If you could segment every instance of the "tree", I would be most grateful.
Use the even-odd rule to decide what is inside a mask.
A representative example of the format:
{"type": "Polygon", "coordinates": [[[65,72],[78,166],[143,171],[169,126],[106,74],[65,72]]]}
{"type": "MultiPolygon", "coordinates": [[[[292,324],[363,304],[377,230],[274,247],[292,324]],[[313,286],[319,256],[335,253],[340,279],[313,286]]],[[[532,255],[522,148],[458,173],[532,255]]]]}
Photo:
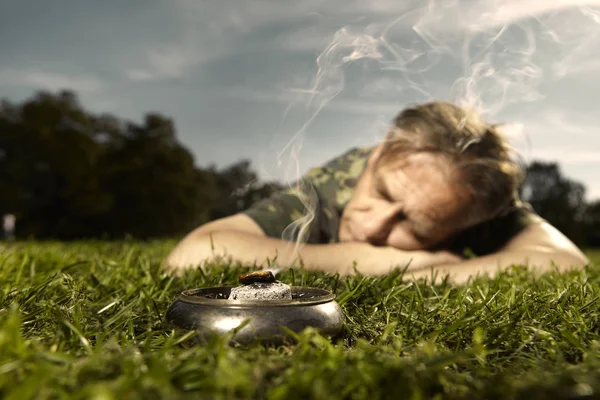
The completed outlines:
{"type": "Polygon", "coordinates": [[[111,115],[95,115],[83,109],[74,93],[63,91],[56,94],[40,92],[20,104],[0,101],[0,215],[13,214],[17,216],[16,237],[70,239],[96,237],[116,238],[129,235],[139,238],[163,237],[183,234],[210,220],[239,212],[280,187],[276,184],[260,184],[247,159],[221,170],[196,168],[192,153],[178,142],[174,121],[158,113],[148,113],[141,124],[125,121],[111,115]]]}
{"type": "Polygon", "coordinates": [[[208,211],[217,197],[217,188],[212,173],[195,168],[193,155],[176,141],[174,123],[167,118],[155,113],[146,115],[144,124],[140,126],[130,123],[123,134],[101,162],[102,179],[105,190],[113,192],[114,206],[108,214],[107,225],[104,229],[114,237],[126,233],[140,238],[174,235],[190,230],[198,224],[208,221],[209,215],[208,211]]]}
{"type": "Polygon", "coordinates": [[[13,213],[18,216],[17,235],[23,237],[71,239],[103,236],[118,237],[127,234],[142,238],[180,234],[209,219],[209,212],[219,194],[213,173],[196,168],[192,154],[177,142],[174,125],[171,120],[156,113],[149,113],[141,125],[124,122],[110,115],[95,116],[83,110],[72,92],[61,92],[56,95],[42,92],[18,105],[5,101],[0,104],[0,191],[0,214],[13,213]]]}
{"type": "Polygon", "coordinates": [[[584,223],[586,235],[587,243],[588,246],[597,248],[600,247],[600,200],[599,200],[587,205],[584,216],[584,223]]]}
{"type": "Polygon", "coordinates": [[[525,181],[521,188],[521,195],[524,201],[529,202],[536,212],[576,243],[580,244],[585,242],[585,235],[582,228],[585,209],[585,187],[580,183],[564,177],[557,163],[535,161],[528,166],[525,181]]]}
{"type": "Polygon", "coordinates": [[[102,149],[93,139],[93,119],[82,110],[72,92],[62,91],[57,96],[42,91],[19,107],[4,101],[0,110],[0,147],[4,155],[0,164],[0,185],[3,195],[0,211],[14,213],[19,217],[18,230],[19,236],[56,237],[68,237],[79,234],[88,228],[89,217],[105,212],[109,205],[99,189],[98,182],[94,175],[94,164],[100,155],[102,149]]]}
{"type": "Polygon", "coordinates": [[[216,178],[217,186],[219,189],[219,200],[212,209],[210,215],[212,220],[229,216],[242,211],[246,209],[259,200],[270,196],[274,191],[281,190],[282,186],[275,182],[265,183],[258,182],[257,174],[251,169],[249,160],[242,160],[227,167],[221,171],[212,170],[216,178]]]}

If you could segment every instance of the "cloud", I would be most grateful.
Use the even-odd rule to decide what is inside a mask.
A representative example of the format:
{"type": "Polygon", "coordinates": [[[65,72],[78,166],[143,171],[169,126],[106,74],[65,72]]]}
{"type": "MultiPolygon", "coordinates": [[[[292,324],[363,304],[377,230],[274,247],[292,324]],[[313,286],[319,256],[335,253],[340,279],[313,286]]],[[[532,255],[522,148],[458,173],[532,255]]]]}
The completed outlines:
{"type": "Polygon", "coordinates": [[[407,10],[407,3],[390,0],[381,0],[377,2],[366,0],[323,1],[315,0],[281,1],[263,0],[257,0],[242,2],[238,0],[224,0],[212,3],[200,2],[193,0],[175,0],[171,3],[176,7],[182,19],[197,25],[200,22],[208,22],[214,26],[219,26],[221,34],[231,33],[238,34],[245,34],[255,29],[274,24],[285,26],[297,26],[303,23],[313,24],[319,21],[334,26],[337,22],[376,15],[383,16],[396,15],[407,10]]]}
{"type": "Polygon", "coordinates": [[[571,146],[565,146],[545,148],[537,148],[532,150],[533,159],[551,161],[558,161],[562,164],[568,165],[591,164],[595,164],[596,169],[600,169],[600,151],[590,150],[586,150],[586,145],[580,145],[578,146],[575,145],[571,146]]]}
{"type": "MultiPolygon", "coordinates": [[[[600,5],[600,0],[535,0],[517,1],[497,0],[487,2],[483,10],[479,10],[475,7],[471,8],[471,18],[475,15],[480,15],[479,24],[468,26],[472,29],[480,29],[495,26],[501,26],[528,18],[544,16],[557,11],[600,5]]],[[[481,2],[480,6],[485,3],[481,2]]]]}
{"type": "MultiPolygon", "coordinates": [[[[447,40],[446,34],[455,33],[496,32],[497,28],[519,23],[528,19],[539,20],[552,34],[561,35],[561,31],[549,25],[558,21],[564,22],[565,18],[561,17],[554,20],[553,16],[568,10],[578,10],[587,18],[599,24],[600,20],[591,7],[600,4],[600,0],[524,0],[516,2],[509,0],[472,0],[454,1],[438,0],[407,2],[373,2],[366,0],[346,3],[342,6],[335,1],[316,3],[312,1],[302,1],[294,2],[295,7],[288,7],[288,3],[274,3],[270,1],[255,1],[252,10],[241,18],[229,17],[230,25],[247,31],[269,24],[299,20],[304,17],[307,23],[291,25],[295,27],[305,25],[302,29],[291,30],[275,37],[274,43],[289,49],[314,51],[325,47],[324,42],[331,38],[336,31],[346,26],[362,27],[365,34],[379,34],[385,31],[389,34],[406,35],[407,31],[411,34],[420,36],[425,40],[447,40]]],[[[572,32],[582,32],[580,26],[572,32]]],[[[569,20],[564,25],[570,24],[575,21],[569,20]]]]}
{"type": "Polygon", "coordinates": [[[190,69],[198,63],[198,58],[194,52],[190,52],[186,48],[177,46],[165,46],[158,48],[149,50],[146,54],[146,62],[147,66],[143,68],[131,68],[126,71],[126,75],[130,80],[137,81],[145,81],[176,78],[182,78],[190,69]]]}
{"type": "MultiPolygon", "coordinates": [[[[546,25],[548,21],[555,22],[554,16],[561,15],[566,11],[573,10],[591,10],[593,6],[600,5],[600,0],[523,0],[519,1],[507,0],[431,0],[423,3],[422,7],[415,9],[411,19],[414,23],[413,29],[435,39],[437,35],[452,32],[470,33],[483,32],[489,32],[513,24],[519,24],[527,20],[536,20],[546,25]]],[[[565,20],[562,16],[557,20],[565,20]]]]}
{"type": "Polygon", "coordinates": [[[600,199],[600,181],[598,181],[596,171],[600,169],[600,137],[597,133],[600,122],[600,118],[591,114],[567,108],[547,108],[541,112],[520,118],[514,118],[515,122],[522,124],[522,130],[516,129],[510,140],[527,162],[536,160],[559,163],[563,169],[565,176],[583,182],[586,186],[588,199],[600,199]]]}
{"type": "Polygon", "coordinates": [[[577,141],[586,141],[597,137],[597,133],[600,126],[600,117],[589,114],[563,108],[547,108],[541,112],[527,118],[525,123],[525,127],[530,135],[534,136],[542,140],[547,140],[549,136],[557,136],[561,138],[568,137],[572,140],[577,141]]]}
{"type": "MultiPolygon", "coordinates": [[[[295,106],[301,109],[307,104],[311,96],[309,92],[293,89],[271,90],[258,90],[245,87],[228,87],[219,91],[219,94],[236,99],[250,102],[269,103],[295,106]]],[[[326,104],[325,109],[328,110],[348,112],[376,117],[381,114],[388,115],[392,115],[399,111],[400,106],[398,102],[376,100],[375,99],[337,98],[326,104]]]]}
{"type": "MultiPolygon", "coordinates": [[[[270,0],[203,2],[191,0],[174,0],[169,7],[177,22],[177,39],[167,44],[146,43],[148,49],[127,67],[125,74],[127,78],[134,81],[146,81],[182,78],[186,73],[201,72],[198,68],[207,63],[231,55],[256,50],[265,51],[285,51],[293,53],[319,53],[323,51],[336,32],[345,27],[351,27],[354,34],[371,35],[377,40],[387,26],[393,23],[393,27],[388,33],[388,38],[393,44],[408,43],[406,37],[418,40],[417,49],[431,52],[447,46],[449,42],[448,34],[456,34],[453,39],[462,38],[464,33],[486,33],[488,39],[492,38],[498,28],[508,24],[517,23],[528,18],[537,18],[563,9],[600,4],[600,0],[523,0],[518,2],[502,0],[439,0],[404,2],[389,0],[374,2],[368,0],[336,1],[299,0],[292,2],[275,2],[270,0]]],[[[569,57],[562,57],[563,61],[555,67],[557,76],[574,64],[569,57]]],[[[545,27],[559,33],[561,27],[548,26],[545,27]]],[[[585,70],[596,70],[596,65],[590,64],[585,70]]],[[[592,43],[584,48],[593,48],[592,43]]]]}
{"type": "MultiPolygon", "coordinates": [[[[253,51],[251,49],[296,52],[306,52],[323,51],[329,40],[337,30],[350,23],[355,23],[367,25],[406,11],[407,4],[390,0],[383,0],[375,4],[367,0],[331,1],[305,0],[277,2],[269,0],[242,1],[234,0],[224,0],[217,2],[200,2],[192,0],[175,0],[170,4],[178,17],[184,50],[187,55],[195,56],[198,64],[216,60],[222,57],[241,52],[253,51]],[[277,31],[270,38],[264,35],[264,31],[272,28],[277,31]]],[[[135,72],[134,76],[141,76],[145,78],[147,74],[135,72]]]]}
{"type": "MultiPolygon", "coordinates": [[[[554,77],[558,78],[596,71],[599,67],[600,29],[600,14],[596,15],[590,6],[600,4],[600,0],[563,1],[559,0],[525,0],[517,2],[493,0],[412,2],[412,10],[404,6],[370,8],[367,1],[354,2],[342,11],[332,8],[329,1],[327,6],[317,6],[311,1],[294,2],[296,14],[287,14],[284,8],[276,6],[267,7],[265,2],[257,1],[253,10],[239,10],[235,12],[248,12],[244,19],[233,18],[235,28],[250,32],[258,27],[308,16],[306,5],[313,4],[315,18],[304,23],[298,23],[263,42],[263,50],[314,53],[319,68],[304,72],[306,76],[325,76],[316,88],[309,89],[327,99],[327,91],[341,90],[345,80],[351,84],[344,89],[344,97],[348,97],[348,89],[353,90],[358,80],[346,76],[348,63],[364,58],[377,59],[378,64],[359,80],[374,82],[365,84],[359,96],[364,97],[373,92],[386,100],[402,100],[412,97],[416,100],[439,98],[469,103],[483,109],[488,114],[497,115],[510,104],[542,100],[540,88],[554,77]],[[375,82],[384,71],[397,71],[397,79],[387,78],[389,85],[375,82]],[[362,13],[363,18],[348,18],[362,13]]],[[[261,101],[261,92],[243,96],[261,101]]],[[[355,101],[336,100],[331,108],[355,101]]],[[[282,96],[265,93],[272,100],[277,100],[282,96]]],[[[348,111],[356,111],[357,107],[347,104],[348,111]]],[[[365,104],[360,104],[359,110],[370,110],[365,104]]],[[[374,65],[363,63],[365,70],[374,65]]]]}
{"type": "Polygon", "coordinates": [[[281,50],[292,52],[314,52],[321,51],[326,47],[331,35],[331,29],[327,30],[310,27],[287,31],[274,37],[269,45],[274,51],[281,50]]]}
{"type": "Polygon", "coordinates": [[[586,192],[588,201],[600,201],[600,185],[596,184],[588,187],[586,192]]]}
{"type": "Polygon", "coordinates": [[[57,91],[63,89],[69,89],[83,94],[98,93],[103,87],[103,82],[96,77],[83,75],[72,75],[61,73],[50,72],[37,69],[27,69],[23,70],[11,69],[0,70],[0,86],[24,86],[36,89],[43,89],[51,91],[57,91]]]}
{"type": "Polygon", "coordinates": [[[291,21],[296,21],[311,13],[311,9],[318,8],[318,0],[279,3],[263,0],[249,2],[229,1],[225,0],[217,2],[201,2],[190,0],[175,0],[170,3],[170,11],[175,15],[177,39],[167,44],[160,44],[149,42],[141,45],[147,48],[125,71],[126,78],[135,81],[147,81],[180,78],[193,71],[198,73],[198,68],[205,64],[230,55],[270,46],[271,41],[265,41],[259,29],[291,21]],[[248,42],[252,35],[260,36],[260,40],[253,44],[248,42]]]}

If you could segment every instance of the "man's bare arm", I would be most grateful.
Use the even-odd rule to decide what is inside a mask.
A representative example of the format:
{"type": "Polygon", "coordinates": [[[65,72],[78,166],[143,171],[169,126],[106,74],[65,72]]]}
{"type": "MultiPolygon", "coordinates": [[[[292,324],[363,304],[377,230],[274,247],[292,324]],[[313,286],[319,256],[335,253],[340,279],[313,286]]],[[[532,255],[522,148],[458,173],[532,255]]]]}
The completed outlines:
{"type": "Polygon", "coordinates": [[[548,223],[544,222],[532,224],[514,238],[502,249],[496,253],[456,263],[444,264],[429,268],[413,270],[406,274],[406,278],[429,278],[434,274],[441,278],[447,275],[452,282],[459,284],[466,283],[470,277],[477,275],[493,276],[499,272],[513,265],[524,265],[529,267],[534,273],[539,274],[553,270],[564,271],[575,268],[582,268],[590,262],[578,247],[559,231],[548,223]]]}
{"type": "Polygon", "coordinates": [[[366,243],[307,244],[296,247],[295,243],[267,237],[258,226],[247,216],[241,214],[200,227],[192,232],[178,244],[165,261],[165,268],[174,272],[202,265],[207,262],[224,259],[230,261],[239,262],[244,265],[255,265],[267,267],[266,261],[276,259],[279,266],[299,266],[300,259],[307,269],[318,270],[345,275],[353,273],[353,263],[356,262],[358,271],[366,275],[378,275],[385,274],[395,267],[403,267],[410,264],[411,268],[423,268],[427,266],[459,261],[458,257],[447,252],[404,251],[386,247],[376,247],[366,243]]]}

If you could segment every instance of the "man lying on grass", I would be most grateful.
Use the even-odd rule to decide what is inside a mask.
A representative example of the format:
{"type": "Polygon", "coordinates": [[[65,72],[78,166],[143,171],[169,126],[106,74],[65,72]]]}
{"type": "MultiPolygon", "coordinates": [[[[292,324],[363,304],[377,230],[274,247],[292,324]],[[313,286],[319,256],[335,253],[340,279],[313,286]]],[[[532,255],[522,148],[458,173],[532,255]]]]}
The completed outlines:
{"type": "Polygon", "coordinates": [[[584,267],[588,261],[582,252],[565,236],[535,213],[530,206],[519,199],[518,190],[523,178],[523,171],[511,157],[509,146],[500,133],[501,126],[486,124],[476,112],[443,102],[432,102],[405,109],[396,118],[384,141],[377,146],[353,149],[323,166],[311,169],[296,186],[258,202],[244,212],[205,224],[193,231],[179,243],[165,261],[166,269],[177,271],[223,257],[246,264],[264,265],[266,260],[276,258],[279,266],[296,265],[299,257],[306,268],[345,275],[354,273],[354,261],[358,271],[365,275],[388,274],[393,268],[409,266],[406,277],[420,278],[435,273],[439,276],[447,276],[456,283],[464,282],[472,275],[483,274],[494,275],[500,268],[515,264],[532,266],[541,272],[556,268],[584,267]],[[296,229],[295,236],[287,237],[286,233],[305,212],[305,204],[315,202],[315,215],[305,229],[296,229]],[[307,242],[296,250],[291,242],[296,240],[307,242]]]}

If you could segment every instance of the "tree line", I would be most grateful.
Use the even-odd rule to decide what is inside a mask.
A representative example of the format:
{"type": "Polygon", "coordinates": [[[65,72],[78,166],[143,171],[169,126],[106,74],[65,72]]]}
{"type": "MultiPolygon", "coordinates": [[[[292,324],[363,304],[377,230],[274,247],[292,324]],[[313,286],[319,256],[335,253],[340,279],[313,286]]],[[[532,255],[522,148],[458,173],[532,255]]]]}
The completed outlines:
{"type": "Polygon", "coordinates": [[[205,222],[236,212],[280,187],[276,182],[260,183],[246,159],[223,169],[196,167],[193,155],[177,141],[173,120],[157,113],[148,113],[141,124],[132,123],[107,114],[95,115],[83,109],[74,93],[62,91],[56,94],[41,91],[18,105],[5,100],[0,104],[0,215],[11,213],[17,217],[16,237],[41,239],[116,238],[127,236],[143,239],[180,235],[205,222]]]}
{"type": "MultiPolygon", "coordinates": [[[[55,93],[39,92],[19,104],[5,100],[0,101],[0,216],[13,213],[17,218],[16,238],[57,239],[66,240],[86,238],[116,239],[126,237],[142,239],[179,236],[204,223],[244,210],[254,202],[282,188],[279,182],[260,182],[249,160],[243,160],[221,169],[197,166],[191,152],[178,142],[173,120],[159,113],[147,113],[140,125],[108,114],[93,114],[82,107],[75,93],[67,90],[55,93]]],[[[531,203],[535,210],[579,245],[600,247],[600,200],[586,205],[584,185],[565,177],[556,163],[533,162],[528,167],[527,179],[522,189],[522,197],[531,203]]]]}

